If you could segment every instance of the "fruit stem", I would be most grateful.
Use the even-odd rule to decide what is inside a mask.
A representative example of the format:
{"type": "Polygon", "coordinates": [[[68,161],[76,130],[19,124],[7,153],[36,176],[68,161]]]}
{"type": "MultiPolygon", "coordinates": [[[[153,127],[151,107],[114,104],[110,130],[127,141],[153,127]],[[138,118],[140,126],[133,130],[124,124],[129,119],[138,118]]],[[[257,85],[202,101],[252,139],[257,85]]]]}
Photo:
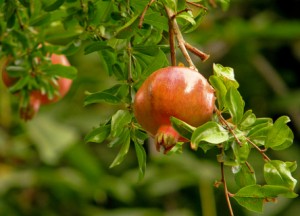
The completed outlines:
{"type": "Polygon", "coordinates": [[[169,8],[165,6],[165,9],[168,16],[169,22],[171,23],[171,27],[173,30],[174,34],[176,38],[180,49],[184,57],[189,65],[189,67],[195,70],[197,70],[197,69],[194,64],[190,56],[189,55],[185,46],[185,41],[182,35],[176,20],[176,16],[173,15],[175,15],[173,11],[169,8]]]}

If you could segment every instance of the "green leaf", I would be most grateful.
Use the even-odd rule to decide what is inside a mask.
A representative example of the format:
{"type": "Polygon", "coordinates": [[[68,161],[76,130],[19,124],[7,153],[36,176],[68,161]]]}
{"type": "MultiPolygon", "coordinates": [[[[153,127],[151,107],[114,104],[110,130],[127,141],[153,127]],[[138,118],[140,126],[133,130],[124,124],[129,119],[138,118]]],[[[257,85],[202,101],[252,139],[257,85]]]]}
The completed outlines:
{"type": "Polygon", "coordinates": [[[46,73],[50,75],[56,76],[63,77],[71,79],[75,79],[77,75],[77,69],[75,67],[71,66],[66,66],[59,64],[51,64],[53,65],[49,65],[41,67],[41,70],[46,73]]]}
{"type": "Polygon", "coordinates": [[[189,23],[183,27],[183,30],[185,34],[190,33],[197,29],[201,23],[203,19],[203,18],[207,13],[207,11],[205,10],[201,10],[198,15],[194,18],[195,22],[195,24],[194,25],[190,23],[189,23]]]}
{"type": "Polygon", "coordinates": [[[229,8],[230,4],[230,0],[218,0],[220,3],[223,10],[224,11],[225,11],[229,8]]]}
{"type": "Polygon", "coordinates": [[[97,92],[92,94],[91,94],[86,97],[84,102],[84,106],[91,105],[89,104],[105,102],[111,104],[119,104],[121,99],[111,94],[104,92],[97,92]]]}
{"type": "Polygon", "coordinates": [[[84,103],[85,106],[90,104],[97,103],[105,102],[111,104],[117,104],[121,103],[122,99],[123,98],[128,95],[128,85],[124,84],[117,84],[112,87],[103,91],[92,93],[86,96],[84,103]]]}
{"type": "Polygon", "coordinates": [[[244,108],[245,104],[240,94],[236,88],[232,87],[231,86],[228,90],[225,98],[226,102],[226,107],[227,107],[232,118],[233,123],[237,124],[240,123],[244,113],[244,108]]]}
{"type": "Polygon", "coordinates": [[[248,210],[261,213],[263,209],[263,206],[264,202],[273,201],[279,195],[287,193],[290,190],[287,188],[282,186],[272,185],[263,185],[265,186],[257,185],[250,185],[240,189],[233,197],[240,205],[248,209],[248,210]]]}
{"type": "Polygon", "coordinates": [[[278,160],[272,160],[265,163],[264,168],[264,176],[267,183],[271,185],[279,185],[284,186],[288,188],[292,191],[295,188],[297,181],[292,175],[291,172],[295,170],[296,162],[285,162],[278,160]]]}
{"type": "Polygon", "coordinates": [[[108,50],[113,51],[112,47],[108,46],[106,42],[102,41],[96,41],[98,42],[93,42],[86,46],[84,50],[84,54],[86,55],[94,52],[106,49],[110,49],[108,50]]]}
{"type": "Polygon", "coordinates": [[[12,77],[19,77],[27,73],[28,71],[28,69],[22,66],[7,66],[5,69],[11,78],[12,77]]]}
{"type": "Polygon", "coordinates": [[[87,144],[87,142],[101,143],[109,136],[111,127],[110,125],[103,125],[94,129],[89,133],[86,135],[84,140],[87,144]]]}
{"type": "Polygon", "coordinates": [[[248,166],[244,163],[237,166],[233,166],[232,169],[232,173],[233,171],[235,181],[237,185],[241,188],[249,185],[253,185],[256,184],[256,178],[254,170],[250,165],[248,162],[248,166]]]}
{"type": "Polygon", "coordinates": [[[170,120],[173,128],[183,137],[189,140],[191,140],[192,135],[196,128],[192,126],[181,120],[174,117],[171,117],[170,120]]]}
{"type": "MultiPolygon", "coordinates": [[[[130,25],[137,24],[137,22],[136,21],[139,16],[139,14],[137,14],[134,16],[121,27],[117,29],[115,35],[117,39],[118,37],[119,39],[118,35],[123,32],[124,35],[124,31],[131,31],[132,34],[133,32],[133,27],[130,25]]],[[[121,37],[119,38],[124,38],[125,37],[121,37]]]]}
{"type": "Polygon", "coordinates": [[[120,137],[120,140],[122,140],[122,145],[120,150],[118,154],[110,166],[110,168],[112,168],[120,164],[125,158],[129,150],[130,146],[130,134],[129,130],[124,130],[124,133],[122,133],[122,137],[120,137]]]}
{"type": "Polygon", "coordinates": [[[31,76],[26,76],[21,78],[13,85],[14,86],[9,87],[9,91],[12,93],[14,93],[20,90],[29,83],[30,77],[31,76]]]}
{"type": "Polygon", "coordinates": [[[142,73],[143,77],[143,78],[147,78],[151,73],[163,67],[168,64],[168,61],[166,56],[164,52],[160,50],[159,51],[158,53],[143,71],[142,73]]]}
{"type": "Polygon", "coordinates": [[[228,140],[229,138],[228,131],[222,127],[222,126],[215,122],[210,121],[206,123],[197,128],[194,132],[192,136],[191,141],[192,145],[195,146],[195,150],[199,145],[201,148],[201,142],[204,141],[213,144],[219,144],[228,140]]]}
{"type": "Polygon", "coordinates": [[[46,11],[48,12],[53,11],[57,9],[63,4],[65,0],[56,0],[56,1],[51,4],[50,4],[43,8],[45,12],[46,11]]]}
{"type": "Polygon", "coordinates": [[[217,99],[218,105],[218,107],[221,111],[225,106],[225,98],[227,91],[227,89],[221,78],[215,75],[213,75],[209,77],[209,80],[211,84],[214,88],[216,92],[217,99]]]}
{"type": "Polygon", "coordinates": [[[149,9],[144,18],[144,23],[151,25],[159,29],[161,29],[165,31],[168,31],[169,27],[168,26],[168,20],[166,16],[160,15],[162,14],[158,12],[154,12],[150,10],[149,9]]]}
{"type": "Polygon", "coordinates": [[[286,123],[290,122],[290,121],[289,117],[285,116],[281,116],[276,120],[271,128],[268,132],[265,143],[265,147],[268,148],[274,148],[279,147],[279,149],[281,145],[284,145],[284,147],[289,147],[293,142],[293,134],[291,130],[286,124],[286,123]]]}
{"type": "Polygon", "coordinates": [[[225,85],[228,90],[231,87],[238,88],[239,86],[238,82],[236,81],[234,76],[234,72],[233,68],[227,67],[223,67],[223,66],[219,64],[215,64],[213,65],[213,69],[214,75],[215,75],[221,78],[225,85]]]}
{"type": "Polygon", "coordinates": [[[238,126],[241,130],[244,130],[248,128],[253,125],[256,121],[256,117],[254,113],[252,113],[252,110],[247,110],[244,114],[241,120],[241,121],[238,126]]]}
{"type": "Polygon", "coordinates": [[[30,5],[30,0],[19,0],[20,3],[25,7],[29,7],[30,5]]]}
{"type": "Polygon", "coordinates": [[[148,137],[147,133],[144,132],[138,129],[135,129],[134,132],[133,136],[132,134],[132,139],[134,139],[134,143],[135,142],[140,145],[143,145],[145,141],[148,137]]]}
{"type": "Polygon", "coordinates": [[[247,161],[249,154],[251,150],[250,146],[249,145],[246,141],[245,139],[244,142],[241,138],[240,140],[242,143],[241,142],[241,147],[236,141],[232,142],[232,149],[235,156],[236,160],[238,164],[245,163],[247,161]]]}
{"type": "Polygon", "coordinates": [[[142,180],[145,174],[146,168],[146,153],[144,147],[138,143],[139,142],[134,141],[135,149],[138,161],[139,169],[139,180],[142,180]]]}
{"type": "Polygon", "coordinates": [[[42,14],[38,16],[31,20],[30,19],[30,23],[28,23],[32,26],[40,26],[45,24],[49,24],[47,23],[51,22],[51,14],[47,13],[48,14],[42,14]]]}
{"type": "Polygon", "coordinates": [[[265,144],[265,140],[268,133],[268,132],[272,126],[272,123],[268,122],[264,123],[261,123],[254,126],[253,126],[247,135],[251,140],[257,144],[263,145],[265,144]]]}
{"type": "Polygon", "coordinates": [[[112,116],[111,125],[111,134],[114,138],[115,137],[119,136],[126,127],[131,121],[132,120],[132,116],[130,112],[127,110],[119,110],[112,116]]]}
{"type": "Polygon", "coordinates": [[[137,52],[143,53],[143,54],[151,56],[156,56],[158,54],[159,50],[160,50],[158,46],[154,45],[136,45],[132,48],[133,50],[133,54],[135,54],[137,52]]]}
{"type": "Polygon", "coordinates": [[[196,21],[194,19],[192,14],[187,12],[188,13],[181,13],[175,17],[180,18],[181,18],[187,21],[193,25],[196,25],[196,21]]]}

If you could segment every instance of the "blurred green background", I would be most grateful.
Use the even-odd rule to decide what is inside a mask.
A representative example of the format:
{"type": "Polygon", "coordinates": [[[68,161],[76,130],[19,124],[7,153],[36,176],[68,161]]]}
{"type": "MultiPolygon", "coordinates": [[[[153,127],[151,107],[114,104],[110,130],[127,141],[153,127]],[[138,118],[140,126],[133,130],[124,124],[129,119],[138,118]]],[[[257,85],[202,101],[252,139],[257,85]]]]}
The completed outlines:
{"type": "MultiPolygon", "coordinates": [[[[145,145],[148,158],[145,178],[138,183],[138,165],[133,148],[122,165],[112,169],[108,168],[116,155],[118,149],[110,149],[104,144],[83,143],[83,138],[91,129],[107,119],[119,107],[101,104],[84,107],[83,102],[86,91],[93,92],[106,89],[115,82],[102,68],[101,61],[96,54],[84,55],[82,51],[68,58],[73,65],[78,68],[78,77],[66,98],[56,104],[43,107],[34,120],[26,123],[18,119],[17,98],[10,95],[5,87],[0,82],[0,215],[17,216],[37,215],[50,216],[60,215],[65,216],[94,216],[98,215],[117,216],[129,215],[134,216],[200,216],[229,215],[222,187],[218,188],[213,187],[215,181],[220,179],[220,169],[216,159],[217,150],[210,150],[206,155],[200,150],[194,153],[186,147],[182,155],[166,156],[153,150],[151,143],[145,145]]],[[[235,68],[236,78],[240,84],[240,91],[246,103],[246,108],[251,109],[259,117],[271,117],[275,119],[281,115],[289,115],[292,121],[290,125],[295,133],[295,141],[293,147],[280,152],[269,152],[270,158],[288,161],[299,161],[300,151],[300,32],[300,0],[285,0],[233,0],[228,11],[211,10],[198,30],[184,37],[188,42],[210,54],[210,59],[203,64],[194,58],[200,71],[207,77],[212,74],[212,62],[235,68]]],[[[292,216],[300,213],[300,199],[282,199],[275,203],[266,204],[263,215],[274,216],[292,216]]],[[[257,180],[262,181],[262,160],[260,155],[253,152],[249,160],[257,172],[257,180]]],[[[236,215],[252,216],[259,215],[243,209],[232,199],[233,208],[236,215]]],[[[231,170],[227,170],[229,190],[235,192],[233,180],[229,176],[231,170]]],[[[299,180],[300,173],[299,168],[293,175],[299,180]]]]}

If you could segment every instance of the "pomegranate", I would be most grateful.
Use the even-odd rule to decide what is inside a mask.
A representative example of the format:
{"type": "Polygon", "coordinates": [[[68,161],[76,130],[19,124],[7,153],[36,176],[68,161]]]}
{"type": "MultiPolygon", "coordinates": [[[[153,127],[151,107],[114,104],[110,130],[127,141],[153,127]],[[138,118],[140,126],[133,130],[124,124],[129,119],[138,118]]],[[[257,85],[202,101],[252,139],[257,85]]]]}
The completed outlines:
{"type": "MultiPolygon", "coordinates": [[[[29,96],[29,104],[26,106],[21,108],[20,111],[20,115],[24,120],[28,120],[33,118],[33,117],[38,111],[41,105],[44,105],[56,102],[61,98],[65,96],[71,87],[72,81],[71,79],[60,77],[59,76],[55,83],[53,83],[53,86],[57,87],[59,94],[54,96],[53,98],[48,98],[47,94],[43,94],[40,90],[34,90],[30,91],[29,96]]],[[[51,62],[54,64],[61,64],[65,66],[70,66],[70,64],[66,57],[63,55],[52,54],[51,57],[51,62]]],[[[8,73],[4,70],[3,69],[2,75],[2,79],[5,85],[8,87],[12,86],[17,80],[17,79],[9,77],[8,73]]]]}
{"type": "Polygon", "coordinates": [[[134,113],[138,123],[152,136],[155,137],[155,145],[158,152],[162,147],[166,154],[179,141],[187,142],[187,140],[179,135],[179,133],[171,126],[170,117],[173,116],[195,127],[199,126],[210,120],[212,116],[215,104],[215,99],[214,90],[205,78],[201,74],[194,70],[184,67],[171,66],[157,70],[151,74],[144,82],[136,94],[134,102],[134,113]]]}

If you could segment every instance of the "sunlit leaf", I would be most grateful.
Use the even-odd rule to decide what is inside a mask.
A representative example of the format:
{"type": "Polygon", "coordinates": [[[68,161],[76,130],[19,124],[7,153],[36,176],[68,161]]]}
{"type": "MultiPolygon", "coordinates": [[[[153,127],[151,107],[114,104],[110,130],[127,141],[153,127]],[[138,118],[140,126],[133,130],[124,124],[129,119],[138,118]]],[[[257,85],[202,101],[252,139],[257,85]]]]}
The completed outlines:
{"type": "Polygon", "coordinates": [[[269,130],[267,135],[265,144],[266,148],[274,148],[279,147],[279,149],[281,145],[284,145],[284,147],[289,147],[293,142],[293,134],[291,130],[286,124],[287,123],[290,121],[289,117],[285,116],[282,116],[276,120],[270,130],[269,130]]]}
{"type": "Polygon", "coordinates": [[[222,126],[215,122],[210,121],[198,127],[194,132],[191,139],[191,143],[195,146],[200,146],[202,141],[204,141],[213,144],[219,144],[228,140],[229,138],[228,131],[222,127],[222,126]]]}
{"type": "Polygon", "coordinates": [[[226,102],[226,106],[228,109],[231,115],[233,123],[237,124],[240,123],[244,113],[244,108],[245,104],[242,98],[242,97],[236,88],[230,87],[228,90],[225,98],[226,102]]]}
{"type": "Polygon", "coordinates": [[[270,201],[274,201],[275,198],[282,194],[289,192],[289,189],[285,187],[281,186],[273,185],[263,185],[265,186],[257,185],[251,185],[242,188],[235,194],[234,194],[233,198],[242,206],[248,209],[248,210],[261,213],[263,209],[263,204],[266,202],[270,201]]]}
{"type": "Polygon", "coordinates": [[[213,66],[213,70],[214,74],[222,79],[227,89],[229,89],[231,87],[238,88],[239,86],[238,82],[235,79],[234,72],[233,68],[227,67],[223,67],[222,65],[218,64],[214,64],[213,66]]]}
{"type": "Polygon", "coordinates": [[[252,127],[247,136],[254,142],[257,144],[262,145],[266,144],[265,143],[265,140],[268,133],[268,132],[272,126],[272,123],[268,122],[264,122],[266,123],[261,123],[256,125],[252,127]]]}
{"type": "Polygon", "coordinates": [[[295,187],[297,180],[292,176],[291,172],[295,170],[296,162],[293,163],[289,162],[288,163],[278,160],[272,160],[265,163],[264,168],[264,176],[267,183],[271,185],[279,185],[284,186],[288,188],[292,191],[295,187]]]}
{"type": "Polygon", "coordinates": [[[252,126],[256,121],[256,117],[254,113],[253,114],[252,110],[247,110],[244,114],[239,124],[239,128],[242,130],[246,129],[252,126]]]}
{"type": "Polygon", "coordinates": [[[227,91],[225,84],[223,82],[220,77],[216,76],[217,75],[213,75],[209,77],[209,80],[211,84],[214,88],[216,92],[217,99],[218,105],[218,107],[221,111],[224,108],[225,104],[225,98],[227,91]]]}
{"type": "Polygon", "coordinates": [[[122,132],[125,128],[131,121],[132,120],[132,116],[130,112],[127,110],[119,110],[112,116],[111,125],[111,134],[113,137],[117,137],[118,135],[122,133],[122,132]]]}
{"type": "Polygon", "coordinates": [[[94,129],[86,135],[84,141],[86,142],[90,142],[101,143],[109,136],[111,127],[110,125],[103,125],[94,129]]]}
{"type": "Polygon", "coordinates": [[[181,120],[174,117],[172,117],[170,118],[172,126],[182,137],[183,137],[189,140],[191,140],[192,135],[196,128],[192,126],[181,120]]]}
{"type": "Polygon", "coordinates": [[[182,13],[180,14],[175,17],[180,18],[181,18],[187,21],[193,25],[197,24],[196,23],[192,15],[193,14],[187,13],[182,13]]]}

